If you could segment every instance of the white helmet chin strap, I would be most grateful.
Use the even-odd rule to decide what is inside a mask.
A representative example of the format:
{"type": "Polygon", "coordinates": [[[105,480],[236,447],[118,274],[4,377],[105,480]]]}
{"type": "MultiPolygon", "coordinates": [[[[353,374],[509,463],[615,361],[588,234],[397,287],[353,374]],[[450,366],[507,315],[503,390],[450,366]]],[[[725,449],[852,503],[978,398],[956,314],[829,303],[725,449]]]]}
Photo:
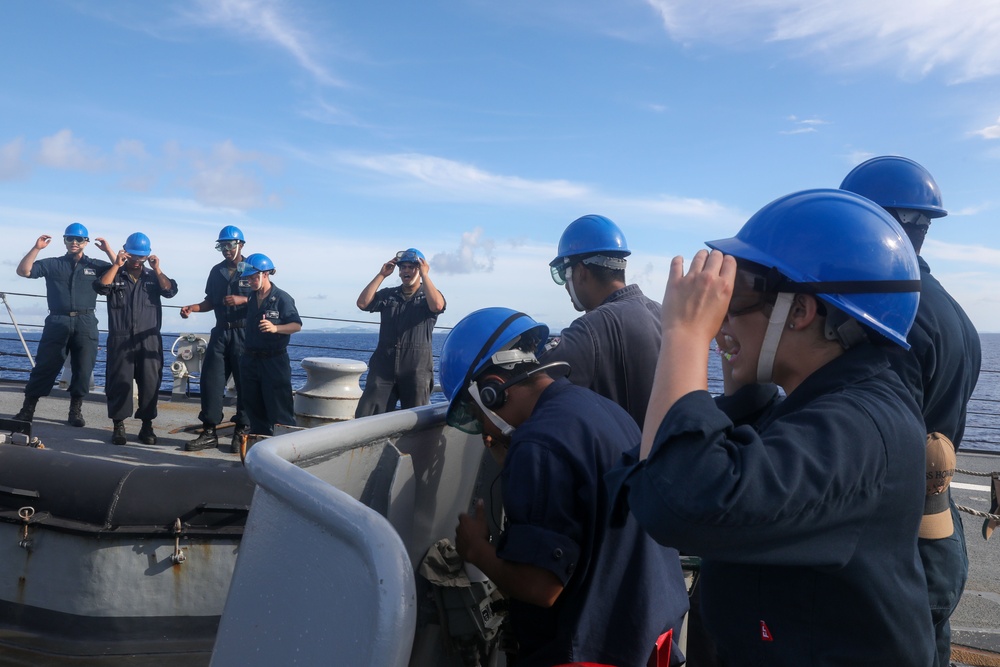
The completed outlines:
{"type": "Polygon", "coordinates": [[[481,398],[477,383],[474,380],[469,386],[468,391],[470,395],[486,416],[501,432],[504,436],[508,437],[514,432],[515,428],[490,409],[485,406],[481,398]]]}
{"type": "Polygon", "coordinates": [[[585,313],[586,309],[580,301],[575,291],[572,279],[573,267],[571,266],[566,268],[565,272],[566,280],[566,284],[573,304],[577,311],[585,313]]]}
{"type": "Polygon", "coordinates": [[[781,338],[790,309],[794,299],[794,293],[780,292],[777,296],[761,346],[758,359],[757,378],[757,383],[768,383],[772,381],[773,368],[776,351],[781,338]]]}

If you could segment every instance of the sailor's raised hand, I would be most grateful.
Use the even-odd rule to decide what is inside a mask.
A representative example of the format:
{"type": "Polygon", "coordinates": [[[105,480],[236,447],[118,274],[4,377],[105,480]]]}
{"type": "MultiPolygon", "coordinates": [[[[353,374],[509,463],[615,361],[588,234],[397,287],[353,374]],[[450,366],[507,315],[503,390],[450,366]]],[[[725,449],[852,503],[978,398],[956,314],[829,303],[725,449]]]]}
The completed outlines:
{"type": "Polygon", "coordinates": [[[391,276],[394,271],[396,267],[397,260],[394,258],[384,263],[379,273],[383,278],[391,276]]]}
{"type": "Polygon", "coordinates": [[[676,256],[671,262],[668,281],[663,300],[661,322],[663,330],[681,330],[704,339],[706,345],[716,336],[727,311],[733,291],[736,273],[736,261],[734,257],[726,255],[717,250],[699,250],[692,259],[688,272],[684,272],[684,259],[676,256]]]}
{"type": "Polygon", "coordinates": [[[42,235],[37,239],[34,247],[38,250],[41,250],[45,248],[51,243],[52,237],[48,235],[42,235]]]}

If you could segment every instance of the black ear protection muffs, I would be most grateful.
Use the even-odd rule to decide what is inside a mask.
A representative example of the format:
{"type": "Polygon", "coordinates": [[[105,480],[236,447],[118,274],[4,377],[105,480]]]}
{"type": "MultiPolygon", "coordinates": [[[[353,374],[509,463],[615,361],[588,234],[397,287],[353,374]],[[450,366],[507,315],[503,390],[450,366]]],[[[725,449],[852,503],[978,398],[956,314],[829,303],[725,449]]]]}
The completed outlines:
{"type": "Polygon", "coordinates": [[[496,375],[486,375],[476,383],[482,405],[491,410],[500,409],[507,401],[508,388],[525,380],[537,373],[556,368],[563,368],[563,375],[568,375],[570,368],[568,363],[559,361],[539,366],[522,373],[506,381],[496,375]]]}
{"type": "Polygon", "coordinates": [[[507,388],[511,383],[505,383],[498,375],[488,375],[476,382],[479,393],[480,399],[485,407],[491,410],[495,410],[500,408],[507,402],[507,388]]]}

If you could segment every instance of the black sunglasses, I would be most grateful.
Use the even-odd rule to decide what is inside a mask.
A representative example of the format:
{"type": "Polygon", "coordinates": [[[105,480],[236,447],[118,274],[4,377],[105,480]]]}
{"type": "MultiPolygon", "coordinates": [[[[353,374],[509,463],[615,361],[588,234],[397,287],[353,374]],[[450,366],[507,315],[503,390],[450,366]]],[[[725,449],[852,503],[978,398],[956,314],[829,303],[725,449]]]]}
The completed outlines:
{"type": "Polygon", "coordinates": [[[90,240],[86,237],[80,236],[64,236],[64,243],[84,243],[90,240]]]}

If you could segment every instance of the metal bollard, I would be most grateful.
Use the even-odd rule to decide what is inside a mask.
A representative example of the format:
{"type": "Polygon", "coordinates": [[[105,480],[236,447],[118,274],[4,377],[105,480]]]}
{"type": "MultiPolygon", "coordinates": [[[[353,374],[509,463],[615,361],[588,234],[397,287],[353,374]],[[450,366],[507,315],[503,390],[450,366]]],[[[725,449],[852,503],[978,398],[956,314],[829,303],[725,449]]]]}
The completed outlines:
{"type": "Polygon", "coordinates": [[[334,422],[352,419],[361,396],[360,377],[368,367],[364,362],[345,359],[317,357],[310,357],[302,360],[301,364],[307,375],[306,385],[296,393],[294,400],[294,410],[298,427],[308,428],[334,422]]]}

